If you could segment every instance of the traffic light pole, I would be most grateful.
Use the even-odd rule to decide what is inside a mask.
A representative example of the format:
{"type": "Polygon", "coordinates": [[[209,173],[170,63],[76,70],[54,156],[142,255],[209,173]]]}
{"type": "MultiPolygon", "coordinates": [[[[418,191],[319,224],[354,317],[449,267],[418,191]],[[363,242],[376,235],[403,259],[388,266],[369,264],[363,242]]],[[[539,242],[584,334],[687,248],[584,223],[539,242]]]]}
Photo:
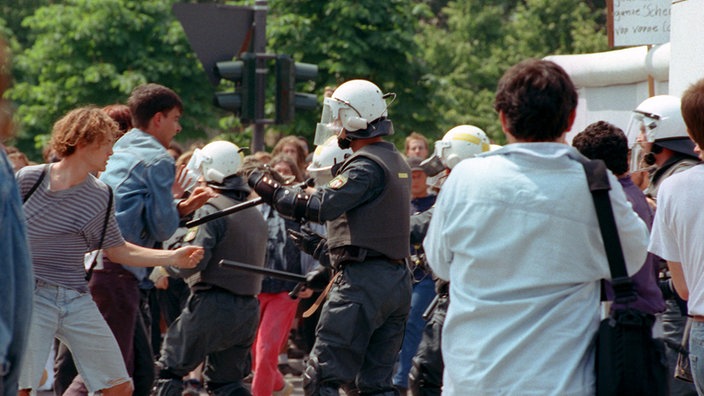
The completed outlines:
{"type": "MultiPolygon", "coordinates": [[[[251,146],[251,153],[264,150],[265,146],[264,142],[265,128],[264,116],[265,98],[266,76],[266,59],[257,55],[256,66],[257,70],[256,77],[256,87],[257,93],[256,97],[255,120],[251,146]]],[[[256,0],[254,7],[254,21],[255,25],[253,43],[253,48],[255,53],[260,54],[266,53],[266,20],[268,8],[267,4],[267,0],[256,0]]]]}

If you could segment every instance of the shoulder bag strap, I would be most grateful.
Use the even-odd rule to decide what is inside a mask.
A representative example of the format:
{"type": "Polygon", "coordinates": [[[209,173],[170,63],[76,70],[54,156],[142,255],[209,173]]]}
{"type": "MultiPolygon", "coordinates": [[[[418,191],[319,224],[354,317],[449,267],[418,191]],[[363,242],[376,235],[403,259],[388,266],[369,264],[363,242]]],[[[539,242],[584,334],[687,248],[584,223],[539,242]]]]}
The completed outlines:
{"type": "Polygon", "coordinates": [[[39,186],[48,172],[48,168],[51,164],[46,164],[42,169],[42,171],[36,182],[24,197],[23,200],[23,204],[27,202],[27,201],[39,186]]]}
{"type": "MultiPolygon", "coordinates": [[[[97,250],[101,250],[102,248],[111,211],[113,202],[113,193],[112,189],[108,184],[108,190],[109,194],[108,205],[106,210],[102,232],[97,250]]],[[[86,281],[89,281],[92,275],[94,269],[97,264],[98,253],[96,254],[89,268],[86,272],[86,276],[85,277],[86,281]]]]}
{"type": "Polygon", "coordinates": [[[609,264],[612,279],[611,281],[615,295],[615,301],[625,303],[635,300],[635,294],[632,281],[628,275],[617,229],[609,196],[610,187],[606,165],[602,160],[590,160],[583,157],[578,160],[584,167],[589,187],[592,195],[605,249],[609,264]]]}

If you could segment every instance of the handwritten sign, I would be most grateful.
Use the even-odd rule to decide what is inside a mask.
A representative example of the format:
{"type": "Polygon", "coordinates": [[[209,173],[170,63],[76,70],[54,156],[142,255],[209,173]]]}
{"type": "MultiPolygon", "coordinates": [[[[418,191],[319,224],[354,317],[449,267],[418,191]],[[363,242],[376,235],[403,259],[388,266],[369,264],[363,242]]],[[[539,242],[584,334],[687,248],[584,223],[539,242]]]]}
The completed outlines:
{"type": "Polygon", "coordinates": [[[670,42],[670,20],[672,0],[608,0],[607,5],[609,46],[613,47],[658,44],[670,42]]]}

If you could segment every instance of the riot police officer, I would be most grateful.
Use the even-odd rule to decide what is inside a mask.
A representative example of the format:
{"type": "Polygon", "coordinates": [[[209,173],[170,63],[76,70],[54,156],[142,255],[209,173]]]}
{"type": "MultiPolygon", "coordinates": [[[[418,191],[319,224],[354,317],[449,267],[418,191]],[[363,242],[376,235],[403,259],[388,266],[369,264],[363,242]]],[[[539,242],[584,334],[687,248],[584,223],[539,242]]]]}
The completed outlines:
{"type": "MultiPolygon", "coordinates": [[[[154,393],[160,396],[180,396],[183,390],[182,378],[205,360],[204,377],[208,391],[215,395],[250,395],[241,381],[249,372],[246,358],[254,340],[259,319],[259,303],[256,296],[261,288],[261,275],[223,268],[217,264],[222,258],[263,267],[266,253],[267,226],[259,211],[252,207],[189,229],[181,243],[202,245],[205,250],[204,258],[195,268],[188,270],[169,270],[169,275],[184,278],[191,291],[187,304],[177,319],[169,326],[162,345],[161,356],[157,364],[159,374],[154,393]]],[[[201,218],[246,200],[251,191],[244,179],[237,174],[242,164],[238,147],[230,142],[216,141],[195,152],[189,166],[199,170],[200,176],[219,194],[195,212],[196,217],[201,218]]]]}
{"type": "Polygon", "coordinates": [[[325,98],[322,116],[316,131],[316,144],[321,144],[335,134],[342,149],[351,148],[354,153],[333,169],[334,179],[311,195],[284,187],[262,174],[252,174],[248,180],[258,194],[284,216],[327,224],[329,260],[337,272],[322,310],[315,343],[306,367],[304,385],[305,395],[338,395],[339,386],[351,384],[362,394],[393,395],[395,391],[391,383],[394,362],[401,345],[405,323],[410,308],[411,278],[405,261],[409,253],[410,170],[404,159],[391,143],[385,142],[382,137],[393,134],[393,124],[388,118],[386,99],[395,95],[382,93],[377,85],[365,80],[351,80],[339,86],[329,98],[325,98]]]}
{"type": "MultiPolygon", "coordinates": [[[[425,312],[427,322],[409,374],[409,392],[414,396],[421,396],[440,395],[442,388],[442,379],[444,366],[441,351],[441,334],[449,302],[449,283],[441,279],[436,279],[435,283],[436,297],[429,309],[425,312]]],[[[491,150],[490,142],[484,131],[473,125],[459,125],[448,130],[441,140],[435,142],[435,147],[433,155],[425,161],[421,165],[430,176],[437,176],[438,183],[435,187],[440,188],[442,183],[447,177],[453,167],[463,160],[491,150]]],[[[411,216],[410,242],[414,245],[422,245],[433,213],[433,207],[426,211],[411,216]]]]}

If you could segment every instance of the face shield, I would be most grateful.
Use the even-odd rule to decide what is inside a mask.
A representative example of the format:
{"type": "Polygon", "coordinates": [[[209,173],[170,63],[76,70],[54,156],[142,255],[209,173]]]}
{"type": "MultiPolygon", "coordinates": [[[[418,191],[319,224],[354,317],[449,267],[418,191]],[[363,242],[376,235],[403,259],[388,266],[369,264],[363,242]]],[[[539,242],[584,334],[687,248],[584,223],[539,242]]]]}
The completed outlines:
{"type": "Polygon", "coordinates": [[[435,176],[446,169],[442,162],[440,158],[437,154],[433,154],[432,156],[424,160],[420,164],[420,166],[429,177],[435,176]]]}
{"type": "Polygon", "coordinates": [[[193,189],[197,186],[198,182],[202,176],[201,170],[201,166],[203,162],[204,157],[200,149],[196,148],[193,153],[189,161],[186,166],[185,172],[186,172],[188,182],[185,190],[189,192],[193,192],[193,189]]]}
{"type": "Polygon", "coordinates": [[[631,149],[630,156],[630,170],[632,173],[646,171],[650,171],[654,166],[655,160],[651,151],[653,143],[656,137],[656,130],[658,126],[659,116],[652,114],[647,114],[638,112],[634,112],[631,118],[626,134],[631,149]]]}
{"type": "Polygon", "coordinates": [[[341,132],[343,127],[340,118],[340,111],[345,108],[349,108],[349,106],[344,103],[332,98],[325,98],[320,122],[316,126],[316,130],[314,140],[314,145],[323,145],[331,136],[338,136],[341,132]]]}

